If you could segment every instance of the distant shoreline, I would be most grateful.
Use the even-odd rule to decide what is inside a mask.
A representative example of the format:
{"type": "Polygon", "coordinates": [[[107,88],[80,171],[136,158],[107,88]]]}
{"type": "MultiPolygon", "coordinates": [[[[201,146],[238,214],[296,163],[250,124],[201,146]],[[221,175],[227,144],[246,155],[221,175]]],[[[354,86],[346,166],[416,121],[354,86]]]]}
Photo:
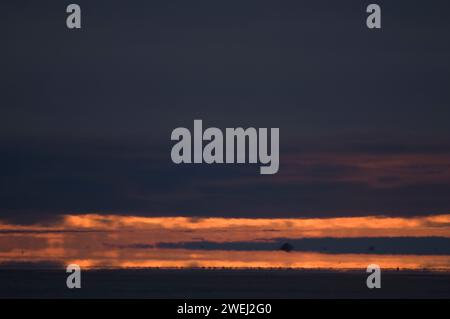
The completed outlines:
{"type": "MultiPolygon", "coordinates": [[[[366,269],[358,268],[313,268],[275,267],[271,268],[267,267],[240,267],[236,268],[230,267],[127,267],[123,268],[113,267],[87,267],[82,269],[85,271],[93,272],[104,271],[181,271],[256,271],[265,272],[290,271],[294,272],[327,273],[357,273],[364,272],[366,269]]],[[[386,273],[429,273],[450,274],[450,270],[446,269],[434,269],[430,268],[418,269],[402,268],[398,269],[392,268],[385,268],[381,270],[386,273]]],[[[65,266],[61,265],[53,267],[40,267],[30,266],[14,267],[2,266],[0,263],[0,271],[24,271],[28,270],[45,271],[65,271],[65,266]]]]}

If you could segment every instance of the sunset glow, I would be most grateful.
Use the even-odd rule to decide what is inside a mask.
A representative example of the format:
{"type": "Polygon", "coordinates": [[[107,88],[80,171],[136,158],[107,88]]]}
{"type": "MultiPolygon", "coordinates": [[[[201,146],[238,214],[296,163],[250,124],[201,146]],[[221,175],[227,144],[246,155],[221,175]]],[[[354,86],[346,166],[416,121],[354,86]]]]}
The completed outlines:
{"type": "Polygon", "coordinates": [[[406,237],[450,237],[450,215],[440,215],[410,218],[376,217],[371,216],[363,217],[292,219],[207,218],[167,217],[146,217],[88,214],[84,215],[66,215],[58,222],[51,225],[20,225],[0,223],[0,260],[3,265],[12,262],[68,264],[73,261],[87,267],[166,267],[187,268],[191,267],[272,268],[327,268],[338,269],[359,268],[371,261],[381,264],[386,268],[450,270],[450,255],[408,255],[332,253],[295,251],[288,253],[277,250],[242,251],[218,249],[187,249],[160,247],[161,243],[169,244],[186,243],[214,243],[229,244],[234,242],[259,243],[269,242],[282,238],[292,239],[311,238],[349,238],[406,237]]]}

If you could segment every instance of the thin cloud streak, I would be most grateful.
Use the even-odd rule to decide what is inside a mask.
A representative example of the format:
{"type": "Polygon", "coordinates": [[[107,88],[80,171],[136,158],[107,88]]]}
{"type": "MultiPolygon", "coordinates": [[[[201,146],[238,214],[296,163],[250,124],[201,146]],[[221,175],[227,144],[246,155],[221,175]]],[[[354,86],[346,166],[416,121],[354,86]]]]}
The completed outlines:
{"type": "MultiPolygon", "coordinates": [[[[150,240],[152,234],[163,232],[167,235],[174,233],[178,235],[185,233],[190,237],[194,231],[196,237],[208,238],[219,242],[249,240],[256,240],[260,238],[308,238],[335,237],[339,238],[362,237],[450,237],[450,214],[410,217],[382,217],[376,216],[325,218],[218,218],[188,217],[152,217],[88,214],[83,215],[66,215],[58,222],[52,225],[19,225],[0,222],[0,233],[28,233],[101,232],[125,232],[136,231],[149,232],[150,240]]],[[[156,238],[167,238],[167,236],[160,237],[156,238]]]]}

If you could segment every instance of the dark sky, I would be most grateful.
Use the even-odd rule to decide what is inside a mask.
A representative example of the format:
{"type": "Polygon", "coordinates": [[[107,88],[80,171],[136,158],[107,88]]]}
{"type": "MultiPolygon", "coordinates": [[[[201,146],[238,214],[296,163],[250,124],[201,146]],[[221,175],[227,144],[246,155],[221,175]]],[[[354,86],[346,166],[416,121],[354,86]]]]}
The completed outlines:
{"type": "Polygon", "coordinates": [[[40,1],[8,0],[0,2],[0,218],[24,222],[48,219],[67,213],[99,212],[147,215],[300,217],[379,214],[388,215],[417,215],[450,212],[450,26],[448,1],[339,1],[332,0],[290,1],[170,1],[40,1]],[[179,126],[191,128],[195,119],[202,119],[205,126],[226,127],[280,127],[280,174],[260,177],[259,166],[227,165],[174,165],[170,158],[170,131],[179,126]],[[82,7],[82,30],[67,30],[65,7],[74,2],[82,7]],[[373,2],[382,6],[382,30],[366,29],[366,6],[373,2]]]}

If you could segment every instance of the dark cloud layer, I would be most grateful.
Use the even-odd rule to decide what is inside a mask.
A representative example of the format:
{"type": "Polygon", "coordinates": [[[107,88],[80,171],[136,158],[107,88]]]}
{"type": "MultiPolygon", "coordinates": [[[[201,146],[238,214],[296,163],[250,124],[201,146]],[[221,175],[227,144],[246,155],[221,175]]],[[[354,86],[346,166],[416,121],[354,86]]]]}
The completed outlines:
{"type": "Polygon", "coordinates": [[[94,144],[47,145],[41,144],[21,146],[17,142],[13,147],[3,145],[2,149],[8,151],[1,154],[2,191],[0,197],[2,217],[26,222],[66,213],[102,212],[154,216],[169,215],[206,216],[249,216],[278,217],[372,215],[420,215],[447,212],[450,204],[448,195],[450,191],[448,155],[441,153],[427,154],[424,158],[393,153],[354,153],[345,150],[336,154],[309,152],[282,154],[280,174],[271,176],[260,176],[258,166],[244,165],[202,165],[180,166],[171,163],[169,156],[170,148],[134,146],[127,144],[110,146],[106,143],[94,144]]]}
{"type": "MultiPolygon", "coordinates": [[[[388,237],[384,238],[304,238],[300,239],[284,238],[262,242],[244,242],[220,243],[203,241],[180,243],[158,243],[157,248],[177,248],[207,250],[241,250],[245,251],[252,250],[280,250],[283,244],[288,243],[293,251],[307,251],[337,254],[353,253],[358,254],[376,254],[429,255],[446,255],[450,254],[450,239],[438,237],[405,237],[391,238],[388,237]]],[[[150,245],[140,244],[136,244],[118,248],[149,249],[150,245]]]]}
{"type": "Polygon", "coordinates": [[[425,154],[431,158],[449,155],[450,55],[448,1],[434,1],[430,4],[419,1],[377,1],[383,7],[383,30],[370,32],[365,26],[365,1],[131,1],[78,1],[83,11],[83,28],[79,32],[65,29],[65,1],[2,1],[0,5],[1,62],[0,129],[0,217],[28,222],[53,218],[59,214],[92,211],[151,215],[306,216],[389,214],[413,215],[449,212],[450,180],[413,178],[416,172],[425,177],[424,168],[446,172],[446,168],[431,162],[409,167],[407,175],[393,171],[382,159],[425,154]],[[235,166],[176,166],[170,162],[170,131],[179,126],[191,127],[195,118],[202,118],[207,126],[228,127],[280,127],[282,156],[279,176],[259,176],[257,167],[235,166]],[[384,182],[401,177],[401,183],[391,183],[395,187],[381,187],[364,179],[364,172],[354,171],[355,165],[341,165],[332,159],[320,165],[295,166],[287,159],[326,151],[351,158],[364,154],[377,157],[380,169],[387,168],[384,182]],[[284,177],[298,176],[289,182],[284,177]],[[348,175],[357,177],[343,180],[348,175]]]}

